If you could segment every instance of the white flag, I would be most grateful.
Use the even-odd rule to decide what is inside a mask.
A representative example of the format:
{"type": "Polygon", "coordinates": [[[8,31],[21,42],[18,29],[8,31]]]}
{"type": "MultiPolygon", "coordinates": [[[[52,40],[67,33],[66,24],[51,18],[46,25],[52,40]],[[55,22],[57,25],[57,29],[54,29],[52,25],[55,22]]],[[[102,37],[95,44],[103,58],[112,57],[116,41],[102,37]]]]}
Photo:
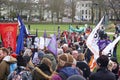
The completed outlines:
{"type": "Polygon", "coordinates": [[[116,38],[112,43],[108,44],[102,52],[102,54],[107,55],[109,53],[111,52],[109,51],[112,51],[117,42],[120,40],[120,36],[116,38]]]}
{"type": "Polygon", "coordinates": [[[94,28],[88,37],[86,43],[87,46],[91,51],[94,55],[94,59],[96,60],[99,56],[99,48],[97,44],[98,40],[99,40],[99,36],[97,32],[97,31],[101,26],[102,21],[103,22],[104,17],[102,17],[102,18],[95,28],[94,28]]]}

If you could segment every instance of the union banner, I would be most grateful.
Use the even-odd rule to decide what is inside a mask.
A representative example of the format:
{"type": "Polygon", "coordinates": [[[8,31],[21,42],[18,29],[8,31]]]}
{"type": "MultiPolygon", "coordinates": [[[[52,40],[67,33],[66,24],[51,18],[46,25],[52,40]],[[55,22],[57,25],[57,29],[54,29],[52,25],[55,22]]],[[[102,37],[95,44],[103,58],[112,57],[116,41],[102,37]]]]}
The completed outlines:
{"type": "Polygon", "coordinates": [[[7,48],[8,47],[12,47],[13,51],[17,50],[16,49],[16,43],[17,33],[18,23],[0,23],[0,33],[3,45],[3,46],[7,48]]]}

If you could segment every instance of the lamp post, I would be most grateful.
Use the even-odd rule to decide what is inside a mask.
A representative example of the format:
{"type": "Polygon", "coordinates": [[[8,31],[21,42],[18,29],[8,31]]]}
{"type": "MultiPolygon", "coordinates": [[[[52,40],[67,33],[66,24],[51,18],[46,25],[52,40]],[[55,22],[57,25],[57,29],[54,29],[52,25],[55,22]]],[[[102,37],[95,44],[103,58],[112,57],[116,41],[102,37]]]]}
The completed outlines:
{"type": "Polygon", "coordinates": [[[98,8],[97,10],[98,4],[97,3],[93,3],[93,5],[95,8],[95,16],[93,17],[95,17],[94,21],[97,26],[98,20],[98,8]]]}
{"type": "Polygon", "coordinates": [[[95,3],[96,11],[96,19],[95,23],[97,26],[98,20],[98,5],[99,4],[95,3]]]}

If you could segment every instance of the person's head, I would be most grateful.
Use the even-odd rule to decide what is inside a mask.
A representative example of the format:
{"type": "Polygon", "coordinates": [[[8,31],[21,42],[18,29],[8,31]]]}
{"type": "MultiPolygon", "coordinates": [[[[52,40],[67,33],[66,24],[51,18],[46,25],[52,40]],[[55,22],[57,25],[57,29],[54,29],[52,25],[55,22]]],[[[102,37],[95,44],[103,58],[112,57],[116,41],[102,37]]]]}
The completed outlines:
{"type": "Polygon", "coordinates": [[[75,51],[72,51],[72,56],[77,60],[78,55],[78,51],[77,50],[73,50],[75,51]]]}
{"type": "Polygon", "coordinates": [[[17,66],[22,66],[27,67],[28,62],[30,61],[30,57],[28,56],[24,56],[18,55],[17,58],[17,66]]]}
{"type": "Polygon", "coordinates": [[[58,66],[61,67],[68,66],[72,66],[74,59],[72,55],[64,53],[64,54],[59,55],[58,58],[58,66]]]}
{"type": "Polygon", "coordinates": [[[78,54],[77,61],[84,61],[85,59],[85,57],[83,53],[79,53],[81,54],[78,54]]]}
{"type": "Polygon", "coordinates": [[[117,59],[114,57],[113,56],[110,60],[112,61],[114,65],[112,69],[114,70],[117,69],[119,64],[118,63],[117,59]]]}
{"type": "Polygon", "coordinates": [[[10,54],[13,52],[12,47],[8,46],[10,47],[7,48],[10,54]]]}
{"type": "Polygon", "coordinates": [[[26,49],[23,55],[24,56],[31,56],[32,54],[32,53],[31,49],[26,49]]]}
{"type": "Polygon", "coordinates": [[[8,55],[9,51],[7,49],[3,47],[4,48],[0,48],[0,60],[1,62],[3,58],[8,55]]]}
{"type": "Polygon", "coordinates": [[[43,51],[38,51],[38,57],[41,61],[42,59],[45,54],[43,51]]]}
{"type": "Polygon", "coordinates": [[[68,44],[63,44],[62,48],[64,52],[68,49],[68,44]]]}
{"type": "Polygon", "coordinates": [[[99,67],[103,67],[107,68],[109,61],[108,56],[104,55],[101,55],[97,60],[97,64],[99,67]]]}
{"type": "Polygon", "coordinates": [[[67,80],[86,80],[83,76],[79,75],[72,75],[74,76],[70,76],[67,80]]]}
{"type": "Polygon", "coordinates": [[[112,71],[114,65],[113,61],[109,60],[109,62],[107,68],[108,66],[108,70],[112,71]]]}

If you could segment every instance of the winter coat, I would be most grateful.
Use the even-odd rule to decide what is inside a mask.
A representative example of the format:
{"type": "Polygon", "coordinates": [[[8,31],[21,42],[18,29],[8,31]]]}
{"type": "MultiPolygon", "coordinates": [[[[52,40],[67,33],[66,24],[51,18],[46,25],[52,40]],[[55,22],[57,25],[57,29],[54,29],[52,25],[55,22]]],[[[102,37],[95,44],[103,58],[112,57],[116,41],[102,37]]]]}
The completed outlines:
{"type": "Polygon", "coordinates": [[[70,67],[64,67],[58,71],[58,73],[52,75],[52,80],[65,80],[71,76],[76,75],[80,75],[79,71],[78,70],[78,69],[70,67]]]}
{"type": "Polygon", "coordinates": [[[15,69],[16,70],[9,74],[9,75],[7,79],[7,80],[11,80],[15,78],[17,77],[15,76],[20,76],[16,78],[20,78],[20,80],[22,79],[23,80],[33,80],[32,77],[32,76],[31,72],[24,67],[23,66],[19,66],[15,69]]]}
{"type": "Polygon", "coordinates": [[[98,69],[96,73],[91,74],[89,80],[116,80],[115,75],[115,74],[111,72],[106,68],[102,68],[98,69]]]}
{"type": "Polygon", "coordinates": [[[14,58],[11,56],[6,56],[2,61],[0,64],[0,72],[1,70],[0,75],[0,80],[7,80],[7,76],[9,75],[10,71],[10,64],[16,63],[17,62],[16,58],[14,58]]]}
{"type": "Polygon", "coordinates": [[[80,61],[76,63],[78,64],[76,66],[83,71],[83,76],[87,79],[91,73],[90,71],[90,67],[84,62],[80,61]]]}

